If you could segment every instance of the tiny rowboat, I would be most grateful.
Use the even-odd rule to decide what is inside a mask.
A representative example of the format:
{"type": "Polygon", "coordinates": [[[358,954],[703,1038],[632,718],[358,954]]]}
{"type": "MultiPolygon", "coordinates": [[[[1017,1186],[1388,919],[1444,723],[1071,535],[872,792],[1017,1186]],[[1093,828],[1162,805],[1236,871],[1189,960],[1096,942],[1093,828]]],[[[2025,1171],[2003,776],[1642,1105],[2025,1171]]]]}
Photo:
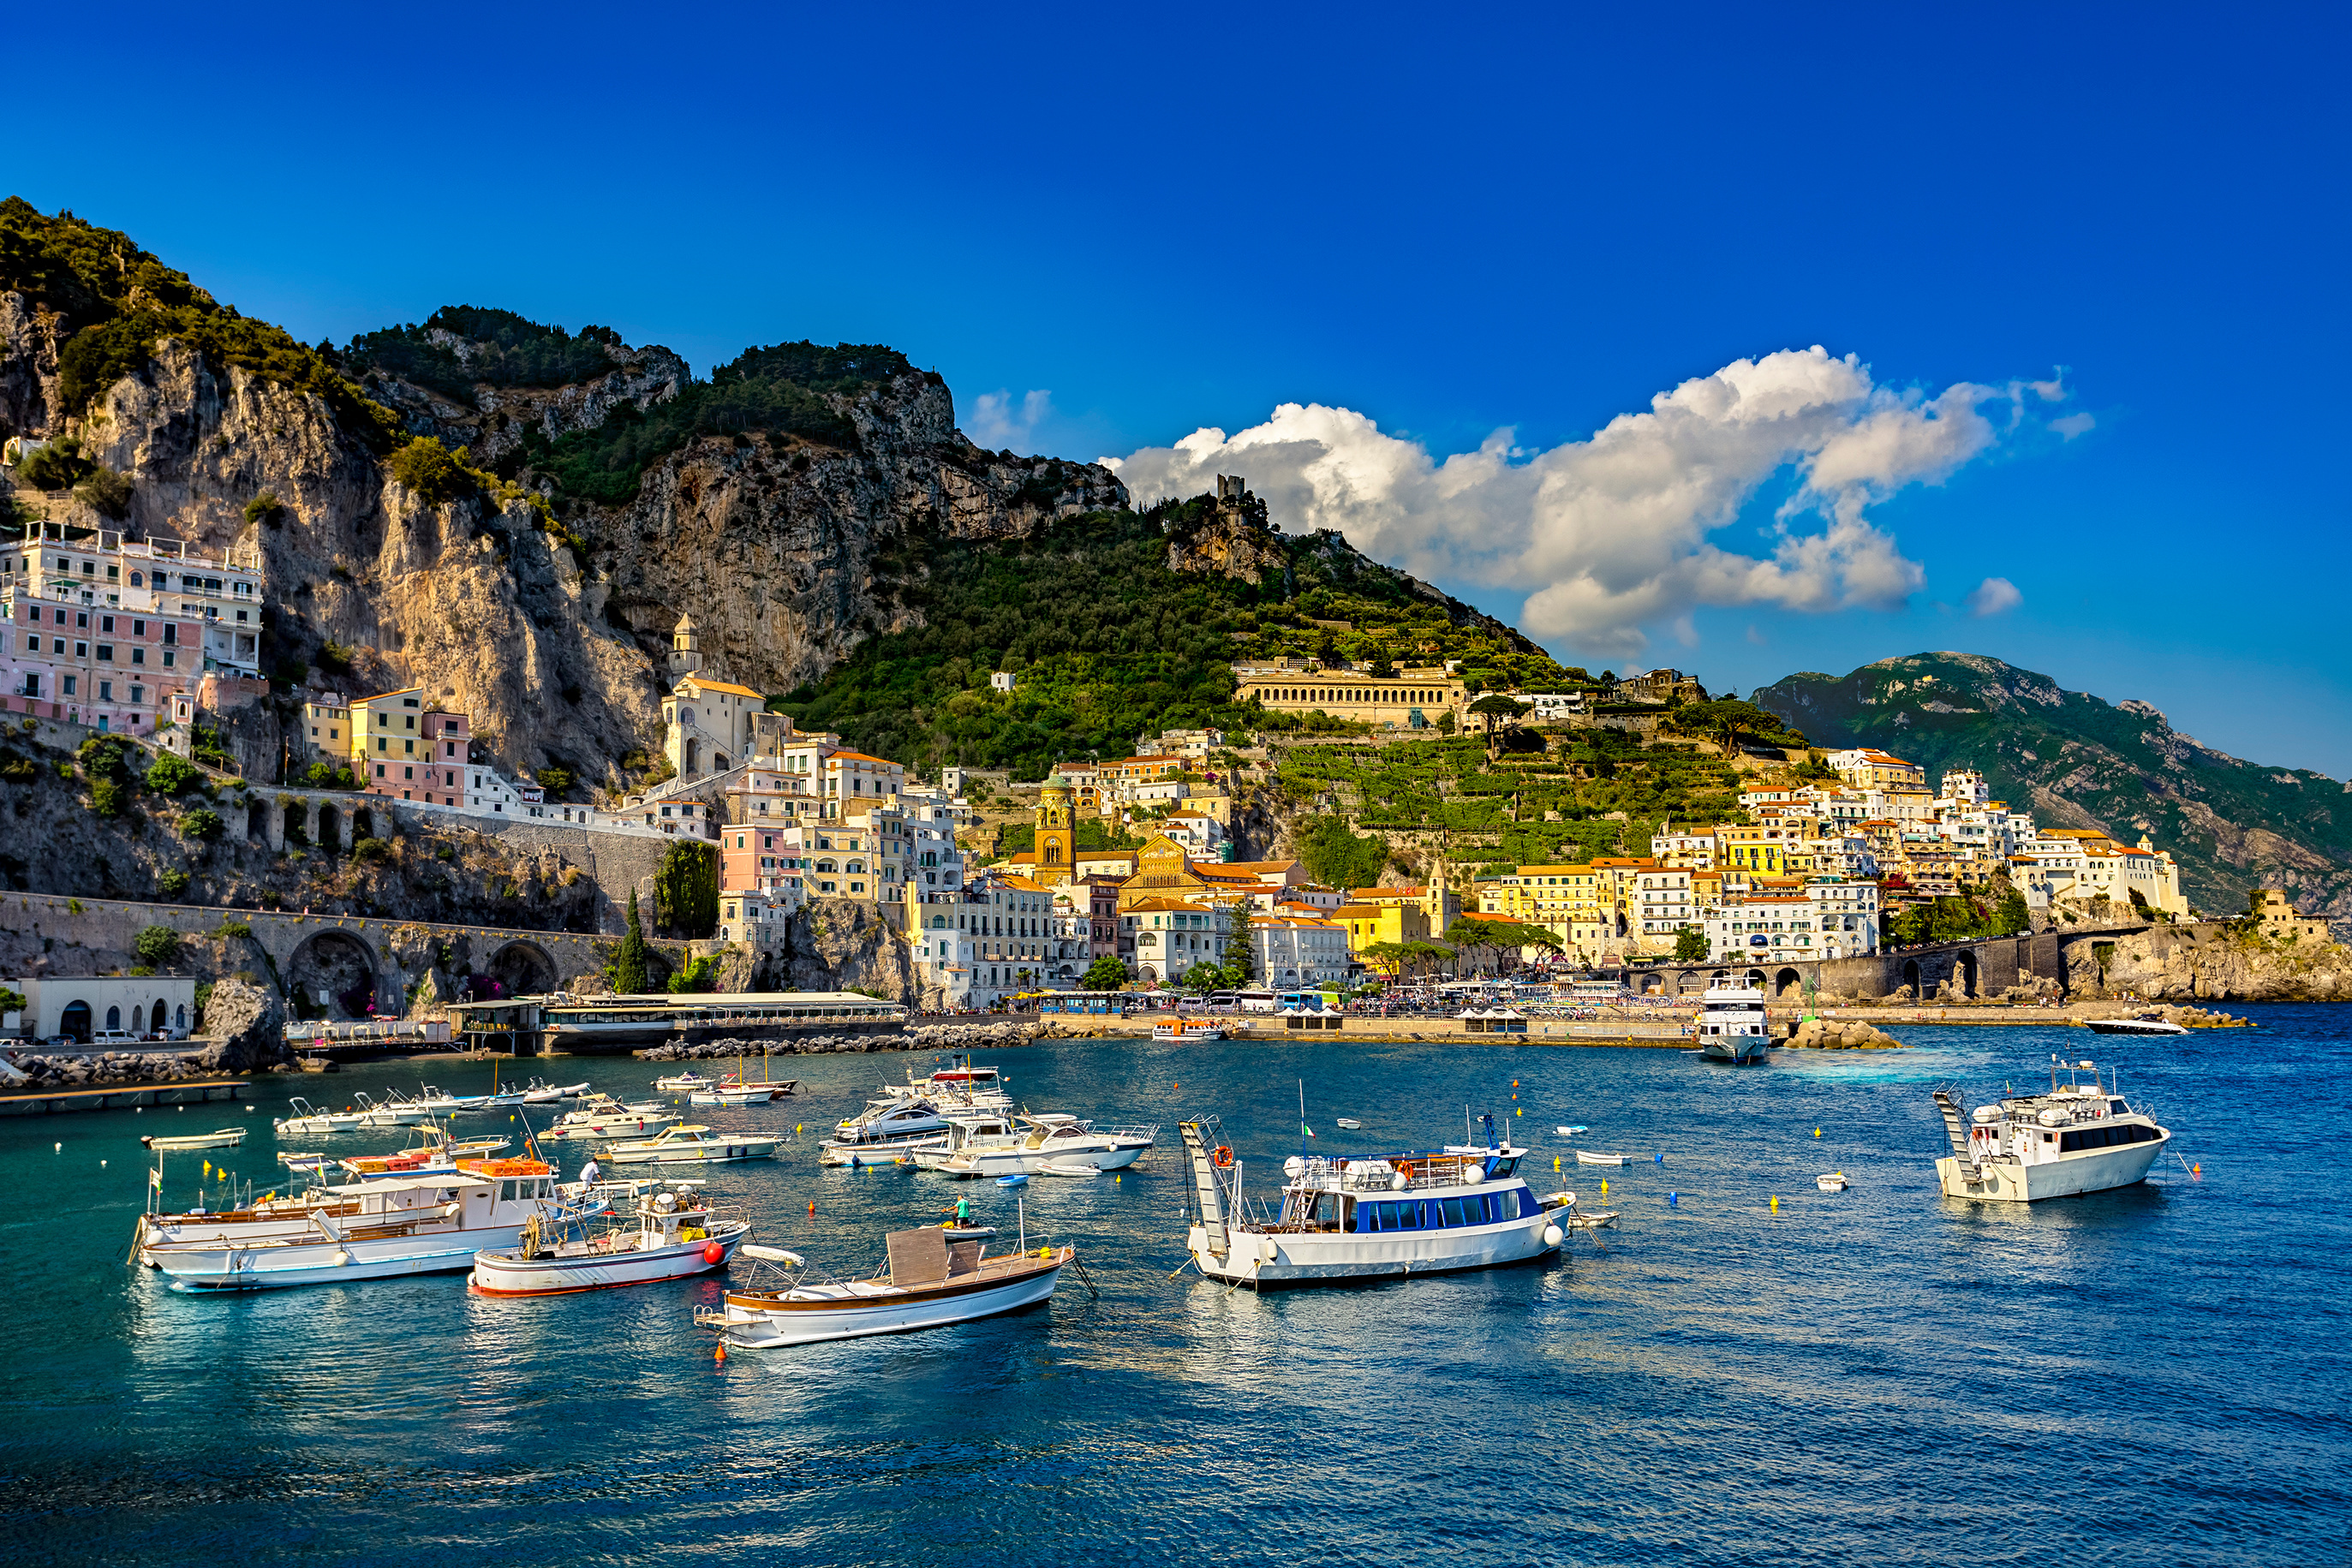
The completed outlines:
{"type": "Polygon", "coordinates": [[[1845,1175],[1842,1172],[1822,1174],[1816,1178],[1817,1188],[1823,1192],[1842,1192],[1847,1189],[1850,1184],[1845,1175]]]}
{"type": "Polygon", "coordinates": [[[1013,1173],[998,1177],[995,1184],[1002,1187],[1014,1187],[1025,1186],[1029,1180],[1027,1173],[1013,1173]]]}
{"type": "Polygon", "coordinates": [[[1581,1124],[1560,1124],[1556,1127],[1556,1134],[1562,1137],[1569,1137],[1579,1134],[1590,1130],[1588,1126],[1581,1124]]]}
{"type": "MultiPolygon", "coordinates": [[[[723,1308],[698,1311],[697,1323],[719,1330],[726,1345],[740,1349],[766,1349],[941,1326],[1013,1312],[1051,1299],[1063,1269],[1076,1260],[1074,1247],[1043,1248],[990,1259],[981,1240],[954,1242],[937,1227],[889,1234],[887,1271],[869,1279],[837,1281],[786,1276],[779,1289],[726,1291],[723,1308]]],[[[762,1247],[745,1253],[764,1262],[797,1269],[805,1266],[799,1255],[762,1247]]]]}
{"type": "Polygon", "coordinates": [[[1600,1166],[1623,1166],[1633,1163],[1633,1155],[1601,1154],[1578,1149],[1575,1156],[1579,1165],[1600,1166]]]}
{"type": "Polygon", "coordinates": [[[177,1136],[142,1136],[140,1141],[150,1149],[162,1151],[199,1149],[239,1145],[245,1138],[247,1129],[241,1126],[221,1128],[209,1133],[177,1136]]]}
{"type": "Polygon", "coordinates": [[[1041,1167],[1042,1174],[1060,1177],[1091,1177],[1107,1173],[1104,1168],[1089,1165],[1071,1163],[1047,1163],[1041,1167]]]}
{"type": "Polygon", "coordinates": [[[1360,1130],[1363,1124],[1360,1119],[1346,1117],[1336,1118],[1336,1124],[1340,1128],[1352,1131],[1360,1130]]]}

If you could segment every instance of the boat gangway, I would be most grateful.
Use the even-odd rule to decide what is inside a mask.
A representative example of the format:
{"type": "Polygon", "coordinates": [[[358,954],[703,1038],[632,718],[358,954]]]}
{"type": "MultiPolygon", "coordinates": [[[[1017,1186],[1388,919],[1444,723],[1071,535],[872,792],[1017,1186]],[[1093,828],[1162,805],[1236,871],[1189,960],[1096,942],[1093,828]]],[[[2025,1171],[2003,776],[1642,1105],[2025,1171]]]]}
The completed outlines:
{"type": "Polygon", "coordinates": [[[45,1091],[16,1092],[0,1094],[0,1114],[46,1114],[62,1111],[89,1111],[127,1108],[134,1106],[202,1103],[213,1100],[218,1091],[221,1098],[232,1101],[247,1097],[252,1087],[248,1082],[238,1080],[156,1082],[45,1091]]]}

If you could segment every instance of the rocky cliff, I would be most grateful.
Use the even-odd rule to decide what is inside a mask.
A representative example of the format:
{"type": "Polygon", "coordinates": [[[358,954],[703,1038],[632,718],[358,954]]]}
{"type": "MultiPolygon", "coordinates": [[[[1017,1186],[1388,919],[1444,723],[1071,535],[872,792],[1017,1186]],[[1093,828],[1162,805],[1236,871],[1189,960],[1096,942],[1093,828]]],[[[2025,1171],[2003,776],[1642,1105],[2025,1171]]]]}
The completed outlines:
{"type": "MultiPolygon", "coordinates": [[[[862,637],[903,624],[870,591],[876,552],[908,530],[961,538],[1020,537],[1050,518],[1124,501],[1118,482],[1101,467],[981,451],[958,433],[949,388],[893,355],[806,388],[765,360],[666,433],[646,434],[647,417],[711,390],[667,350],[611,342],[590,356],[596,372],[555,385],[420,383],[352,350],[326,355],[236,316],[121,236],[13,201],[0,205],[0,436],[79,437],[85,457],[131,480],[129,502],[107,517],[72,493],[14,486],[15,504],[54,521],[259,549],[271,603],[265,661],[289,676],[372,691],[414,682],[471,716],[480,749],[514,770],[560,764],[584,779],[619,783],[615,759],[656,749],[670,628],[689,609],[701,631],[705,674],[775,692],[819,675],[862,637]],[[416,434],[464,448],[476,473],[422,495],[394,478],[390,455],[416,434]],[[617,450],[635,485],[563,485],[534,459],[561,468],[566,441],[587,444],[607,478],[617,450]],[[267,492],[278,509],[249,507],[267,492]]],[[[448,363],[491,371],[446,333],[448,363]]]]}
{"type": "Polygon", "coordinates": [[[2352,1001],[2352,949],[2340,943],[2277,940],[2247,929],[2240,923],[2200,923],[2195,925],[2160,926],[2105,942],[2078,942],[2068,945],[2068,990],[2076,997],[2115,996],[2126,992],[2158,1001],[2352,1001]]]}
{"type": "Polygon", "coordinates": [[[2185,892],[2200,910],[2226,915],[2243,910],[2252,886],[2283,887],[2304,912],[2352,922],[2352,787],[2316,772],[2254,764],[2216,750],[2172,728],[2162,712],[2143,700],[2110,703],[2090,694],[2065,692],[2048,677],[1979,655],[1938,652],[1880,661],[1842,676],[1800,674],[1757,691],[1753,700],[1825,747],[1878,746],[1927,767],[1931,789],[1946,768],[1972,768],[1984,772],[1995,791],[2049,826],[2097,829],[2127,844],[2146,834],[2180,862],[2185,892]]]}

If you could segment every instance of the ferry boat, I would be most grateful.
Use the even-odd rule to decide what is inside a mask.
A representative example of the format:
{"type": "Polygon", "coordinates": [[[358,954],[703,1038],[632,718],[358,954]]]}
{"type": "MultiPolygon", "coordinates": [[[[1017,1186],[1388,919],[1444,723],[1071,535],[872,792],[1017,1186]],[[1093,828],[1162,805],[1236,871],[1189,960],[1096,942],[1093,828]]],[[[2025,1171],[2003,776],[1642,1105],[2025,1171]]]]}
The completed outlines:
{"type": "Polygon", "coordinates": [[[1224,1030],[1217,1024],[1204,1020],[1178,1018],[1154,1024],[1151,1036],[1153,1040],[1166,1042],[1210,1042],[1221,1040],[1226,1038],[1224,1030]]]}
{"type": "Polygon", "coordinates": [[[1763,991],[1755,987],[1721,980],[1704,992],[1697,1032],[1703,1059],[1741,1065],[1764,1061],[1771,1040],[1763,991]]]}
{"type": "Polygon", "coordinates": [[[190,1291],[264,1289],[467,1270],[479,1249],[514,1247],[527,1221],[570,1217],[547,1165],[536,1160],[463,1161],[469,1168],[446,1174],[382,1180],[325,1190],[333,1202],[309,1208],[297,1227],[254,1223],[182,1239],[148,1231],[140,1260],[170,1277],[175,1289],[190,1291]]]}
{"type": "Polygon", "coordinates": [[[1953,1091],[1934,1090],[1952,1153],[1936,1162],[1942,1191],[1948,1197],[2021,1203],[2110,1190],[2141,1183],[2169,1143],[2170,1133],[2102,1082],[2095,1062],[2066,1063],[2053,1058],[2049,1092],[2009,1098],[1965,1115],[1953,1091]]]}
{"type": "Polygon", "coordinates": [[[475,1255],[469,1288],[486,1296],[540,1296],[650,1282],[703,1274],[725,1266],[751,1230],[748,1222],[712,1208],[698,1190],[698,1182],[641,1191],[632,1220],[610,1225],[599,1235],[588,1235],[581,1223],[527,1222],[516,1247],[509,1250],[483,1250],[475,1255]]]}
{"type": "Polygon", "coordinates": [[[697,1324],[717,1329],[729,1347],[764,1349],[925,1329],[1006,1313],[1044,1301],[1053,1296],[1062,1270],[1076,1260],[1075,1247],[1027,1248],[991,1259],[985,1240],[958,1240],[938,1226],[887,1234],[887,1270],[866,1279],[831,1280],[808,1270],[803,1257],[780,1249],[748,1247],[745,1255],[775,1270],[776,1284],[765,1289],[729,1289],[719,1308],[697,1311],[697,1324]]]}
{"type": "Polygon", "coordinates": [[[1525,1149],[1495,1142],[1488,1117],[1488,1146],[1460,1145],[1369,1157],[1289,1156],[1276,1218],[1263,1219],[1244,1194],[1242,1166],[1211,1119],[1181,1124],[1191,1172],[1189,1252],[1203,1277],[1260,1288],[1483,1269],[1525,1261],[1556,1250],[1565,1236],[1560,1218],[1572,1206],[1567,1194],[1540,1198],[1516,1172],[1525,1149]]]}

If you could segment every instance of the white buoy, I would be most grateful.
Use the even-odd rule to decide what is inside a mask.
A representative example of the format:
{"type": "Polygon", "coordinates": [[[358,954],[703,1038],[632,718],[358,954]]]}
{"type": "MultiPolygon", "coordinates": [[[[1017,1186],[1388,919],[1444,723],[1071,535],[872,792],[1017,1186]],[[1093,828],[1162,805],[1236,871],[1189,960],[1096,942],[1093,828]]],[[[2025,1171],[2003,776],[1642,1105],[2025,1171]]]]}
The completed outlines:
{"type": "Polygon", "coordinates": [[[1548,1225],[1543,1233],[1543,1239],[1546,1245],[1551,1247],[1558,1247],[1563,1239],[1563,1231],[1556,1225],[1548,1225]]]}

